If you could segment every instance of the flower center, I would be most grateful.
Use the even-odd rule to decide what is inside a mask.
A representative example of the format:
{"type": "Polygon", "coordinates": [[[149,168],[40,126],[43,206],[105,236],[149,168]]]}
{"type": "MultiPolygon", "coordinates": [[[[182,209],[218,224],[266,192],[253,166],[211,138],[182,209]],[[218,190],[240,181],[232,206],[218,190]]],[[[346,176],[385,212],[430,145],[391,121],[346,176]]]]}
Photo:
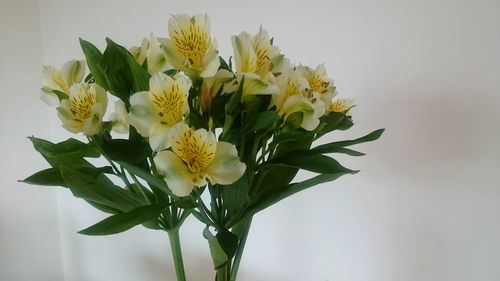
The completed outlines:
{"type": "Polygon", "coordinates": [[[268,53],[268,46],[264,45],[264,43],[255,42],[253,47],[254,47],[255,52],[256,56],[256,66],[255,73],[257,73],[262,78],[269,72],[270,62],[269,64],[270,60],[268,53]]]}
{"type": "Polygon", "coordinates": [[[163,89],[163,91],[159,92],[150,93],[151,100],[154,108],[155,108],[160,119],[161,124],[171,127],[177,123],[182,120],[184,107],[187,101],[186,97],[186,93],[181,90],[178,84],[174,83],[169,89],[163,89]]]}
{"type": "Polygon", "coordinates": [[[183,160],[187,165],[191,172],[195,173],[201,171],[207,167],[215,157],[216,145],[215,137],[213,140],[206,139],[209,133],[202,134],[198,131],[194,131],[191,129],[187,129],[182,131],[178,139],[176,139],[172,145],[172,147],[177,156],[183,160]]]}
{"type": "Polygon", "coordinates": [[[326,92],[330,83],[328,79],[322,75],[314,74],[308,75],[308,79],[311,90],[315,92],[322,93],[326,92]]]}
{"type": "Polygon", "coordinates": [[[70,99],[71,103],[71,110],[74,115],[76,120],[82,122],[91,116],[92,112],[92,108],[95,103],[96,105],[96,94],[92,91],[87,90],[83,90],[74,96],[70,99]]]}
{"type": "Polygon", "coordinates": [[[336,112],[343,113],[349,110],[349,106],[346,101],[342,99],[337,99],[339,100],[334,101],[330,104],[328,109],[332,112],[336,112]]]}
{"type": "Polygon", "coordinates": [[[191,23],[188,29],[180,30],[175,30],[172,38],[174,42],[176,48],[178,52],[182,54],[189,62],[193,66],[198,68],[202,67],[203,63],[203,58],[206,52],[209,48],[211,44],[211,41],[208,33],[203,30],[201,26],[191,23]]]}

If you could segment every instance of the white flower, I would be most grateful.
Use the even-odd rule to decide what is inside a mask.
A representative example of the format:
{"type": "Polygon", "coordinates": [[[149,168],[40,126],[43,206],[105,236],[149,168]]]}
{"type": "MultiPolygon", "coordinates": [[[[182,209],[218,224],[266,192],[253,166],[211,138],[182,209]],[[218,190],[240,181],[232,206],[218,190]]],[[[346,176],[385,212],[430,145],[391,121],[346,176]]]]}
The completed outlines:
{"type": "Polygon", "coordinates": [[[328,109],[329,112],[333,112],[344,113],[349,116],[352,115],[350,111],[353,106],[354,108],[354,100],[352,99],[338,99],[334,100],[329,104],[328,109]]]}
{"type": "Polygon", "coordinates": [[[219,55],[218,57],[215,42],[210,36],[210,26],[208,16],[199,14],[192,17],[186,14],[174,15],[170,18],[168,27],[170,38],[160,40],[164,48],[166,58],[168,62],[178,69],[189,75],[205,77],[210,77],[214,75],[218,69],[220,64],[219,55]]]}
{"type": "Polygon", "coordinates": [[[172,192],[179,196],[184,196],[189,195],[195,186],[201,187],[207,185],[207,180],[213,184],[229,185],[239,179],[245,171],[246,165],[239,160],[237,151],[234,145],[226,142],[217,142],[213,132],[202,129],[194,130],[188,127],[185,123],[182,122],[175,125],[170,136],[172,151],[167,150],[159,152],[154,159],[157,171],[164,176],[167,183],[172,192]]]}
{"type": "Polygon", "coordinates": [[[311,96],[315,94],[315,93],[319,94],[319,98],[322,100],[327,108],[332,99],[336,94],[335,87],[332,79],[329,78],[323,63],[321,64],[314,69],[306,66],[299,66],[297,69],[302,72],[308,81],[309,85],[309,95],[311,96]]]}
{"type": "Polygon", "coordinates": [[[150,38],[144,38],[140,47],[131,47],[130,52],[134,57],[138,63],[138,64],[142,65],[147,61],[147,67],[148,73],[153,74],[160,72],[163,72],[171,68],[171,67],[167,62],[164,52],[162,49],[158,40],[153,34],[150,34],[150,38]]]}
{"type": "Polygon", "coordinates": [[[244,76],[243,95],[262,94],[276,94],[280,91],[276,86],[272,84],[273,76],[271,72],[273,67],[274,61],[282,59],[282,57],[279,53],[279,49],[271,44],[271,40],[267,32],[261,26],[259,32],[253,37],[245,31],[236,36],[232,36],[232,43],[234,51],[234,56],[236,68],[239,80],[244,76]]]}
{"type": "Polygon", "coordinates": [[[63,127],[69,131],[75,133],[82,132],[87,135],[91,136],[99,132],[102,124],[102,118],[106,110],[107,104],[107,96],[105,91],[103,88],[96,84],[79,83],[72,86],[69,91],[69,98],[61,101],[60,105],[57,109],[59,117],[63,123],[63,127]]]}
{"type": "Polygon", "coordinates": [[[41,99],[47,104],[51,106],[59,106],[59,99],[58,94],[69,96],[70,87],[75,83],[80,83],[83,78],[85,70],[85,61],[81,60],[71,60],[64,64],[61,70],[60,70],[53,66],[47,65],[42,65],[42,74],[45,80],[42,89],[41,99]],[[56,95],[55,91],[59,92],[56,95]]]}
{"type": "Polygon", "coordinates": [[[189,112],[189,108],[187,99],[191,85],[190,80],[183,76],[174,79],[163,73],[157,73],[150,78],[149,85],[149,91],[137,93],[131,96],[130,101],[131,107],[126,119],[131,125],[135,127],[140,134],[145,137],[149,137],[149,141],[151,148],[155,151],[160,151],[169,147],[167,138],[171,128],[177,123],[183,120],[183,116],[189,112]]]}
{"type": "Polygon", "coordinates": [[[118,133],[125,134],[129,133],[129,125],[126,119],[128,113],[125,104],[122,100],[117,100],[114,104],[114,111],[111,115],[110,118],[112,122],[112,130],[118,133]]]}
{"type": "Polygon", "coordinates": [[[276,107],[279,114],[285,117],[285,119],[295,112],[303,112],[303,118],[300,126],[306,130],[310,131],[315,129],[320,122],[319,118],[325,114],[325,106],[318,93],[309,94],[309,84],[302,72],[297,69],[290,66],[290,65],[287,59],[280,70],[280,74],[275,80],[281,92],[277,95],[273,95],[273,103],[276,107]]]}

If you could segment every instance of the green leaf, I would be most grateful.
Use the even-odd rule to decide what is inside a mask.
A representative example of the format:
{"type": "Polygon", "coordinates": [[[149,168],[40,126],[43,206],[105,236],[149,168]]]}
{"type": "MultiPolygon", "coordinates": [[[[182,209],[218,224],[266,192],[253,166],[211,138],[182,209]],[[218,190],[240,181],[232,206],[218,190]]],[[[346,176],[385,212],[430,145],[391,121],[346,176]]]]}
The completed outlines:
{"type": "Polygon", "coordinates": [[[333,147],[329,149],[319,149],[313,148],[308,152],[311,153],[323,154],[328,153],[339,153],[348,155],[353,156],[363,156],[366,154],[355,150],[354,150],[342,147],[333,147]]]}
{"type": "MultiPolygon", "coordinates": [[[[67,187],[59,169],[57,168],[49,168],[38,172],[32,175],[21,181],[22,182],[29,184],[47,186],[56,186],[67,187]]],[[[102,173],[113,173],[113,169],[109,166],[104,167],[96,168],[85,168],[79,171],[98,177],[97,176],[102,173]]]]}
{"type": "Polygon", "coordinates": [[[173,78],[179,71],[175,69],[170,69],[163,72],[163,73],[173,78]]]}
{"type": "Polygon", "coordinates": [[[56,156],[60,154],[73,153],[80,155],[84,157],[99,157],[100,155],[99,151],[92,146],[72,138],[55,144],[46,140],[38,138],[33,137],[29,137],[33,144],[36,150],[43,154],[45,156],[56,156]]]}
{"type": "Polygon", "coordinates": [[[102,148],[108,157],[115,161],[122,161],[137,165],[141,163],[145,160],[152,154],[151,148],[147,142],[134,141],[125,139],[111,139],[109,140],[104,140],[102,144],[102,148]]]}
{"type": "Polygon", "coordinates": [[[340,173],[319,175],[304,181],[290,184],[284,187],[279,189],[274,193],[255,201],[246,209],[244,213],[239,220],[235,221],[231,226],[233,226],[240,222],[245,220],[251,217],[257,213],[278,202],[296,193],[317,185],[323,183],[332,181],[347,173],[341,172],[340,173]]]}
{"type": "Polygon", "coordinates": [[[234,183],[230,185],[221,188],[224,206],[227,211],[228,220],[235,216],[246,207],[246,205],[250,200],[249,192],[250,190],[248,173],[245,173],[241,178],[234,183]]]}
{"type": "Polygon", "coordinates": [[[173,206],[184,209],[193,209],[197,207],[198,205],[197,203],[190,198],[188,197],[184,197],[174,202],[173,206]]]}
{"type": "Polygon", "coordinates": [[[224,69],[229,71],[232,72],[232,69],[231,68],[225,60],[221,57],[219,57],[220,59],[220,64],[219,69],[224,69]]]}
{"type": "Polygon", "coordinates": [[[214,236],[207,227],[203,230],[203,235],[208,241],[211,254],[215,269],[218,269],[222,267],[227,264],[229,260],[233,257],[236,251],[238,243],[238,238],[228,230],[223,228],[218,230],[218,233],[214,236]]]}
{"type": "Polygon", "coordinates": [[[145,69],[140,66],[129,52],[123,47],[113,42],[110,38],[106,38],[107,46],[102,59],[103,69],[106,76],[107,84],[111,93],[124,101],[125,104],[129,105],[129,98],[132,93],[149,90],[149,80],[150,76],[145,69]]]}
{"type": "Polygon", "coordinates": [[[171,197],[178,198],[177,196],[172,193],[165,181],[161,178],[156,177],[152,175],[149,171],[147,171],[125,162],[118,161],[119,164],[125,169],[131,173],[141,178],[151,185],[152,186],[157,188],[163,192],[170,195],[171,197]]]}
{"type": "Polygon", "coordinates": [[[66,184],[70,189],[75,197],[81,198],[86,200],[95,202],[124,212],[147,203],[144,198],[140,197],[129,191],[121,188],[115,185],[103,175],[96,177],[91,176],[68,167],[60,167],[61,174],[66,184]]]}
{"type": "Polygon", "coordinates": [[[242,96],[243,92],[244,77],[243,77],[240,82],[238,90],[234,93],[233,94],[226,105],[225,110],[227,115],[229,115],[234,116],[237,108],[241,101],[242,96]]]}
{"type": "Polygon", "coordinates": [[[35,185],[50,186],[60,186],[65,187],[66,185],[63,179],[59,170],[59,169],[54,168],[50,168],[38,172],[28,177],[21,182],[35,185]]]}
{"type": "MultiPolygon", "coordinates": [[[[279,144],[274,154],[274,157],[278,157],[297,151],[309,150],[314,138],[314,132],[311,132],[300,129],[301,130],[297,131],[300,136],[298,136],[294,133],[290,132],[293,137],[285,141],[282,140],[279,144]]],[[[276,142],[273,141],[273,145],[276,145],[276,142]]]]}
{"type": "Polygon", "coordinates": [[[349,140],[333,142],[318,146],[314,148],[312,148],[316,151],[324,151],[324,153],[329,153],[327,152],[333,151],[339,147],[342,147],[349,146],[361,143],[368,142],[376,140],[381,136],[385,129],[378,129],[362,137],[353,140],[349,140]]]}
{"type": "Polygon", "coordinates": [[[274,111],[268,111],[260,112],[255,119],[250,125],[248,129],[243,130],[249,133],[265,129],[267,129],[272,126],[279,120],[280,120],[280,117],[277,112],[273,110],[274,111]]]}
{"type": "Polygon", "coordinates": [[[105,89],[109,89],[106,82],[106,78],[103,67],[103,56],[99,50],[94,45],[89,42],[81,38],[79,40],[83,52],[85,56],[88,67],[97,84],[101,85],[105,89]]]}
{"type": "Polygon", "coordinates": [[[320,155],[308,153],[308,151],[304,151],[300,154],[295,153],[291,153],[262,164],[261,169],[271,166],[282,166],[296,168],[305,170],[317,173],[326,174],[333,174],[341,172],[344,173],[355,173],[356,171],[351,170],[344,167],[338,162],[334,159],[324,155],[320,155]]]}
{"type": "Polygon", "coordinates": [[[94,167],[82,157],[97,157],[101,154],[93,146],[84,143],[72,138],[56,144],[40,138],[30,137],[30,139],[34,147],[46,160],[52,167],[57,168],[60,166],[68,166],[76,168],[89,168],[94,167]]]}
{"type": "Polygon", "coordinates": [[[331,132],[339,128],[339,127],[347,117],[344,113],[343,113],[332,112],[327,115],[321,118],[321,122],[317,129],[316,128],[317,133],[317,137],[315,138],[318,138],[322,136],[327,133],[331,132]]]}
{"type": "Polygon", "coordinates": [[[119,233],[127,230],[135,226],[149,221],[158,217],[166,205],[149,205],[137,207],[127,212],[123,213],[116,214],[105,219],[96,224],[89,227],[83,230],[79,231],[80,234],[89,235],[107,235],[119,233]]]}
{"type": "Polygon", "coordinates": [[[285,127],[286,129],[291,131],[300,128],[301,125],[303,120],[304,113],[302,112],[294,112],[286,117],[285,122],[285,127]]]}
{"type": "Polygon", "coordinates": [[[68,94],[65,93],[57,90],[52,90],[52,93],[56,94],[60,102],[61,101],[65,99],[68,99],[69,98],[68,94]]]}

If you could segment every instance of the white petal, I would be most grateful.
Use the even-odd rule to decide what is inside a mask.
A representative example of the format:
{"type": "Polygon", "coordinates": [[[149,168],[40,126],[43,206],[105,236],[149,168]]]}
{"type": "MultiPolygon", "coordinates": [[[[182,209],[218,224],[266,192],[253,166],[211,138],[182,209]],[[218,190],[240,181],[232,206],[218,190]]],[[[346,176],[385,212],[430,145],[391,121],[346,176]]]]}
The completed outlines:
{"type": "Polygon", "coordinates": [[[48,92],[43,92],[41,93],[40,94],[40,99],[46,104],[52,107],[56,107],[59,106],[60,102],[58,97],[56,94],[48,92]]]}
{"type": "Polygon", "coordinates": [[[318,126],[320,122],[319,118],[317,118],[313,115],[309,115],[305,114],[304,115],[302,122],[300,126],[304,129],[308,131],[312,131],[313,130],[318,126]]]}
{"type": "Polygon", "coordinates": [[[231,39],[234,53],[234,60],[237,72],[240,73],[251,72],[255,71],[255,67],[256,59],[256,55],[251,43],[251,36],[246,32],[242,32],[238,36],[234,36],[233,35],[231,39]]]}
{"type": "Polygon", "coordinates": [[[117,133],[125,134],[129,132],[129,125],[126,119],[127,113],[126,107],[123,101],[121,100],[117,100],[114,104],[114,110],[115,110],[110,116],[110,120],[112,121],[113,125],[112,130],[117,133]]]}
{"type": "Polygon", "coordinates": [[[148,96],[148,92],[140,92],[131,96],[130,101],[131,105],[130,112],[126,118],[127,122],[136,128],[139,133],[144,137],[148,137],[150,130],[151,126],[158,121],[158,118],[151,109],[149,100],[148,96]]]}
{"type": "Polygon", "coordinates": [[[206,53],[205,56],[207,59],[204,58],[204,63],[205,67],[201,73],[199,74],[202,78],[214,76],[218,69],[220,65],[220,60],[216,50],[212,48],[212,50],[206,53]]]}
{"type": "Polygon", "coordinates": [[[212,183],[227,185],[232,183],[239,179],[244,173],[247,166],[238,159],[238,153],[234,145],[226,142],[218,142],[215,157],[211,164],[207,167],[206,172],[207,176],[212,183]]]}
{"type": "Polygon", "coordinates": [[[179,70],[184,71],[187,69],[184,65],[184,58],[177,50],[172,40],[168,39],[158,39],[161,43],[163,48],[164,54],[168,62],[168,63],[172,64],[175,68],[179,70]]]}
{"type": "Polygon", "coordinates": [[[164,175],[166,181],[169,187],[175,195],[180,196],[186,196],[190,194],[194,187],[194,185],[191,180],[192,176],[188,168],[182,161],[180,158],[170,151],[161,151],[154,157],[154,161],[157,170],[159,174],[164,175]]]}
{"type": "Polygon", "coordinates": [[[243,74],[244,79],[243,86],[243,94],[246,95],[265,95],[270,94],[272,95],[277,94],[280,92],[279,88],[275,85],[267,83],[261,80],[260,76],[256,74],[250,74],[247,73],[243,74]]]}
{"type": "Polygon", "coordinates": [[[159,123],[156,123],[151,126],[149,134],[149,142],[152,150],[157,152],[166,149],[171,146],[170,145],[169,133],[171,130],[171,128],[167,126],[163,125],[159,123]]]}
{"type": "Polygon", "coordinates": [[[65,81],[68,86],[70,86],[75,83],[79,83],[82,81],[85,71],[85,61],[81,60],[72,60],[65,63],[62,68],[61,71],[64,77],[65,81]]]}
{"type": "Polygon", "coordinates": [[[155,94],[163,94],[164,89],[170,89],[175,81],[169,76],[165,74],[160,72],[153,75],[150,79],[149,83],[150,89],[149,87],[149,92],[155,94]]]}

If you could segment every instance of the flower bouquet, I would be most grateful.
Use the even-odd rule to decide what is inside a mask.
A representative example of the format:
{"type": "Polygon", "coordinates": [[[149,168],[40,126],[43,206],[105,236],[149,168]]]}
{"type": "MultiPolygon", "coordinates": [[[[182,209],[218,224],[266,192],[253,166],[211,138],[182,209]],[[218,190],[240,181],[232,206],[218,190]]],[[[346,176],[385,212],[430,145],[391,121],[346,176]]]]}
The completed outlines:
{"type": "Polygon", "coordinates": [[[171,16],[168,28],[169,38],[150,37],[143,40],[141,46],[128,49],[108,39],[103,53],[87,40],[79,39],[86,60],[70,60],[60,69],[50,66],[43,66],[44,80],[41,97],[44,102],[55,107],[64,128],[71,132],[85,136],[79,140],[72,138],[56,143],[33,137],[29,138],[35,148],[47,161],[51,168],[37,172],[23,181],[29,184],[64,187],[102,212],[109,213],[109,217],[79,232],[86,235],[107,235],[122,232],[138,225],[168,233],[178,281],[186,280],[180,244],[179,229],[187,217],[192,215],[205,226],[203,236],[208,242],[217,280],[236,280],[238,270],[253,216],[260,211],[298,192],[319,184],[332,181],[343,175],[357,172],[343,166],[326,154],[340,153],[358,157],[365,154],[348,148],[355,144],[376,140],[381,136],[383,128],[358,139],[337,141],[315,146],[314,141],[336,130],[348,130],[353,124],[351,116],[352,101],[338,98],[333,82],[328,76],[323,65],[313,68],[293,64],[282,54],[262,26],[254,36],[244,32],[232,37],[233,59],[225,60],[219,56],[215,41],[210,34],[209,20],[206,15],[182,15],[171,16]],[[301,169],[316,174],[305,181],[292,181],[301,169]],[[106,115],[109,100],[114,100],[114,113],[106,115]],[[85,76],[86,65],[90,72],[85,76]]]}

